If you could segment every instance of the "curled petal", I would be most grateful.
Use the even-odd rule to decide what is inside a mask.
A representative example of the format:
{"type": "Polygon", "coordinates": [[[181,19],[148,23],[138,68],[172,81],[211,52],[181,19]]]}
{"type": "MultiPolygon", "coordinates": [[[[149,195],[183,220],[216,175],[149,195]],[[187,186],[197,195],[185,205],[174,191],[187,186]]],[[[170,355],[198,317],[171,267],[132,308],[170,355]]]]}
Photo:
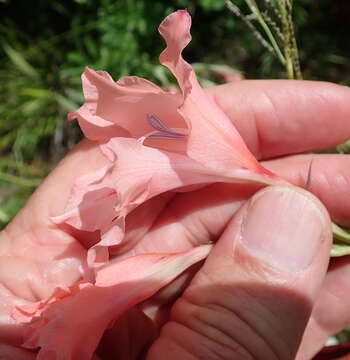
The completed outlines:
{"type": "Polygon", "coordinates": [[[242,138],[230,120],[215,102],[211,96],[205,93],[198,83],[193,68],[182,57],[182,51],[187,46],[191,39],[190,31],[191,19],[187,11],[179,10],[166,18],[159,27],[159,31],[166,41],[167,46],[160,56],[160,61],[163,65],[167,66],[177,79],[184,96],[183,103],[179,109],[180,114],[184,117],[188,124],[190,131],[187,147],[187,154],[192,158],[211,168],[220,169],[224,171],[233,167],[244,169],[278,179],[273,174],[261,166],[247,148],[242,138]]]}
{"type": "Polygon", "coordinates": [[[101,233],[101,240],[88,250],[88,263],[91,268],[97,266],[108,260],[108,253],[105,248],[120,244],[123,240],[125,233],[125,222],[127,217],[134,209],[158,195],[179,189],[191,189],[190,185],[207,184],[218,182],[228,182],[268,184],[274,184],[273,180],[269,178],[248,170],[239,168],[232,168],[224,173],[220,170],[208,168],[184,155],[160,150],[142,145],[136,139],[114,138],[104,145],[114,156],[115,160],[109,172],[104,168],[86,176],[85,179],[76,181],[69,205],[64,213],[54,218],[55,222],[66,222],[78,229],[92,231],[99,229],[101,233]],[[114,194],[110,196],[96,196],[102,194],[114,194]],[[93,179],[92,184],[88,183],[87,179],[93,179]]]}
{"type": "Polygon", "coordinates": [[[176,110],[181,100],[181,96],[166,92],[154,84],[144,79],[136,77],[125,77],[116,82],[105,72],[101,72],[86,68],[82,77],[85,99],[85,103],[81,108],[74,112],[69,114],[69,120],[77,118],[82,129],[86,137],[92,140],[97,140],[102,142],[107,141],[111,138],[121,136],[139,138],[152,131],[152,128],[146,119],[146,114],[153,113],[159,118],[166,119],[168,127],[172,128],[174,127],[179,128],[186,127],[185,122],[176,110]]]}
{"type": "Polygon", "coordinates": [[[116,190],[112,187],[107,187],[100,183],[104,178],[113,168],[113,163],[93,172],[79,178],[73,186],[71,194],[66,206],[64,214],[50,218],[54,223],[62,223],[64,222],[79,229],[87,231],[96,231],[108,225],[116,215],[114,210],[117,200],[117,195],[116,190]]]}
{"type": "Polygon", "coordinates": [[[201,165],[183,155],[163,151],[142,145],[136,139],[116,138],[104,145],[115,155],[116,160],[110,168],[103,168],[80,179],[74,185],[70,200],[64,213],[53,218],[56,223],[65,222],[81,230],[90,231],[101,230],[101,240],[88,250],[88,262],[91,268],[108,260],[106,247],[117,245],[123,240],[125,231],[125,217],[137,207],[152,198],[167,191],[194,184],[211,182],[221,178],[209,172],[201,165]]]}
{"type": "MultiPolygon", "coordinates": [[[[189,267],[205,258],[211,249],[211,245],[205,245],[183,253],[167,254],[148,254],[131,257],[119,262],[110,263],[98,271],[95,285],[89,284],[76,285],[69,296],[62,298],[58,301],[37,305],[42,308],[39,313],[32,308],[33,316],[38,314],[28,326],[28,332],[24,346],[30,348],[41,348],[38,355],[37,360],[90,360],[105,330],[111,326],[121,315],[136,304],[148,298],[170,282],[189,267]]],[[[17,318],[23,319],[27,313],[27,320],[32,319],[27,309],[16,309],[17,318]],[[22,312],[22,317],[17,316],[22,312]]]]}

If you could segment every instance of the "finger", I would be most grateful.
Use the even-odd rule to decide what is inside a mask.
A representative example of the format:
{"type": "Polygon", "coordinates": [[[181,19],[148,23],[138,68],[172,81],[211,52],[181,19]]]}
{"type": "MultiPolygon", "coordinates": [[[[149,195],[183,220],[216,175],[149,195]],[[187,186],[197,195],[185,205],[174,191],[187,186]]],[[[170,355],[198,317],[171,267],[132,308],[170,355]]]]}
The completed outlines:
{"type": "Polygon", "coordinates": [[[57,167],[47,178],[30,199],[26,205],[4,231],[0,235],[0,268],[7,268],[13,271],[0,271],[0,282],[18,296],[31,301],[35,301],[49,296],[56,286],[68,286],[80,276],[79,268],[86,255],[86,251],[66,229],[61,229],[50,221],[50,217],[62,211],[66,204],[72,186],[77,177],[101,166],[108,161],[100,152],[97,145],[86,141],[78,145],[57,167]]]}
{"type": "Polygon", "coordinates": [[[19,229],[24,232],[29,228],[35,226],[53,226],[48,217],[61,213],[66,205],[67,200],[71,191],[72,186],[78,177],[92,171],[100,168],[105,165],[108,161],[101,152],[97,143],[84,140],[71,151],[68,154],[49,175],[31,197],[26,205],[20,212],[6,230],[12,232],[12,228],[19,229]]]}
{"type": "Polygon", "coordinates": [[[294,359],[300,341],[327,269],[331,239],[331,230],[329,217],[320,202],[309,193],[293,187],[275,186],[261,191],[252,197],[234,217],[203,266],[181,298],[176,302],[172,310],[171,319],[163,328],[160,337],[150,349],[148,359],[161,359],[166,350],[168,359],[218,358],[223,359],[294,359]]]}
{"type": "Polygon", "coordinates": [[[263,81],[244,81],[215,87],[210,90],[216,100],[233,122],[246,142],[251,151],[260,159],[264,159],[278,156],[328,148],[350,139],[350,89],[345,87],[329,83],[310,81],[301,81],[265,80],[263,81]]]}
{"type": "Polygon", "coordinates": [[[33,352],[9,345],[0,343],[0,351],[1,359],[6,360],[35,360],[36,356],[33,352]]]}
{"type": "Polygon", "coordinates": [[[257,190],[256,186],[216,183],[201,189],[187,193],[179,193],[171,199],[148,231],[130,251],[124,254],[124,256],[131,256],[143,252],[161,252],[167,249],[169,251],[185,251],[196,246],[215,242],[226,226],[228,221],[244,202],[257,190]]]}
{"type": "MultiPolygon", "coordinates": [[[[350,113],[350,90],[344,87],[328,83],[300,81],[243,81],[216,87],[209,90],[214,96],[217,102],[233,121],[254,154],[262,158],[328,147],[340,143],[350,137],[350,124],[348,120],[350,113]]],[[[26,209],[34,210],[39,216],[31,217],[41,219],[43,214],[53,213],[57,214],[64,208],[71,186],[76,178],[91,171],[103,166],[107,161],[98,148],[98,144],[88,141],[84,141],[72,151],[68,155],[50,175],[32,198],[26,209]]]]}
{"type": "Polygon", "coordinates": [[[55,226],[50,220],[50,216],[62,210],[67,200],[71,187],[77,176],[83,174],[87,169],[100,166],[100,162],[105,161],[96,146],[88,143],[83,143],[67,156],[44,182],[21,211],[7,228],[0,235],[0,340],[18,345],[23,342],[23,327],[10,316],[14,306],[22,305],[50,297],[56,288],[64,288],[69,286],[81,277],[81,267],[86,258],[86,249],[68,232],[55,226]]]}
{"type": "MultiPolygon", "coordinates": [[[[280,81],[243,81],[238,83],[216,87],[210,90],[219,104],[233,121],[250,148],[257,156],[265,158],[278,155],[328,147],[341,142],[350,137],[350,124],[347,120],[350,114],[350,89],[332,84],[318,82],[280,81]]],[[[100,151],[96,143],[85,141],[70,152],[67,156],[52,173],[31,199],[25,209],[25,214],[31,213],[31,221],[36,218],[41,223],[44,214],[57,214],[61,212],[66,202],[71,186],[76,178],[91,171],[103,166],[107,161],[100,151]]],[[[16,218],[27,219],[27,215],[16,218]]]]}
{"type": "Polygon", "coordinates": [[[303,187],[307,186],[307,189],[316,195],[323,203],[330,213],[333,220],[337,223],[344,226],[350,226],[350,195],[349,191],[350,183],[350,156],[346,155],[322,154],[298,155],[270,161],[263,163],[267,168],[294,184],[303,187]]]}
{"type": "MultiPolygon", "coordinates": [[[[243,203],[252,195],[254,189],[230,184],[214,184],[208,187],[186,194],[179,194],[172,199],[152,227],[132,250],[123,256],[131,256],[141,252],[181,251],[210,242],[215,242],[232,217],[243,203]]],[[[300,155],[288,157],[278,160],[265,161],[264,166],[277,173],[284,178],[296,185],[304,187],[307,182],[311,162],[311,175],[308,189],[316,195],[324,204],[334,220],[345,226],[350,226],[350,201],[347,181],[350,157],[346,155],[313,154],[315,155],[300,155]],[[340,183],[339,178],[344,179],[340,183]]],[[[183,282],[175,282],[157,294],[157,299],[151,299],[161,304],[171,301],[181,292],[183,285],[193,273],[188,271],[182,278],[183,282]]]]}
{"type": "MultiPolygon", "coordinates": [[[[190,193],[178,194],[172,198],[149,230],[126,256],[130,256],[144,251],[149,252],[160,251],[180,251],[217,240],[229,221],[242,204],[253,194],[256,189],[251,187],[233,184],[221,184],[217,183],[190,193]],[[177,241],[173,241],[176,236],[177,241]]],[[[264,166],[271,170],[292,183],[303,188],[307,185],[307,189],[316,195],[323,203],[330,213],[333,220],[344,226],[350,226],[350,197],[349,193],[350,181],[350,156],[346,155],[318,154],[298,155],[263,162],[264,166]],[[311,163],[311,174],[307,183],[309,172],[311,163]]]]}
{"type": "Polygon", "coordinates": [[[306,329],[297,357],[298,360],[311,359],[324,345],[327,339],[332,335],[340,331],[350,324],[350,319],[349,300],[350,286],[349,280],[350,274],[350,257],[344,257],[344,258],[333,260],[328,272],[320,293],[312,312],[312,315],[306,329]]]}

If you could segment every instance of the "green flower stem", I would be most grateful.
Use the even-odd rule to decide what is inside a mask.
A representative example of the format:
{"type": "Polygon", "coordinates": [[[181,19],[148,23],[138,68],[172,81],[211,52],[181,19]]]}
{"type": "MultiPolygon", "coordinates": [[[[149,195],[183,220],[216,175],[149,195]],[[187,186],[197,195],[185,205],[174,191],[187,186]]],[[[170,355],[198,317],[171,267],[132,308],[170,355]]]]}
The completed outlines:
{"type": "Polygon", "coordinates": [[[284,55],[286,60],[285,63],[286,71],[288,79],[294,79],[295,77],[294,71],[294,67],[292,55],[291,42],[291,36],[290,25],[288,21],[287,15],[286,4],[285,0],[283,0],[278,2],[279,12],[281,16],[283,29],[283,33],[285,37],[284,46],[284,55]]]}
{"type": "Polygon", "coordinates": [[[263,29],[271,44],[278,58],[282,64],[282,65],[286,65],[286,60],[279,47],[269,27],[266,23],[257,5],[254,0],[245,0],[252,13],[256,16],[256,18],[263,29]]]}
{"type": "Polygon", "coordinates": [[[286,65],[286,70],[287,76],[289,80],[293,80],[295,79],[294,72],[293,63],[291,58],[289,57],[291,56],[286,56],[286,62],[285,67],[286,65]]]}

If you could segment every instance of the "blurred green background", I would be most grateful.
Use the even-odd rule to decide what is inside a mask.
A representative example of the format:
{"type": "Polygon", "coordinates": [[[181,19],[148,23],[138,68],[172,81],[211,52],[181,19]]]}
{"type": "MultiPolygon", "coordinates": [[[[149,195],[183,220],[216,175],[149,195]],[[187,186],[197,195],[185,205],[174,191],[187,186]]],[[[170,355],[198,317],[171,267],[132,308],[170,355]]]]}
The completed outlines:
{"type": "MultiPolygon", "coordinates": [[[[172,80],[159,65],[158,58],[164,44],[156,29],[165,15],[179,8],[187,8],[193,16],[192,43],[185,53],[187,60],[207,64],[225,64],[242,72],[246,78],[285,78],[285,71],[273,55],[265,50],[242,21],[227,10],[223,0],[100,0],[49,1],[45,0],[0,0],[0,172],[0,228],[4,226],[15,214],[42,179],[65,153],[70,148],[82,137],[76,125],[65,121],[67,112],[76,109],[82,102],[80,76],[85,66],[106,70],[116,79],[125,75],[139,75],[164,86],[171,84],[172,80]]],[[[350,0],[294,0],[294,22],[300,53],[301,66],[304,78],[330,81],[350,85],[350,43],[348,39],[348,23],[350,16],[350,0]]],[[[244,0],[234,0],[236,4],[246,11],[244,0]]],[[[269,2],[257,0],[257,4],[269,2]]]]}

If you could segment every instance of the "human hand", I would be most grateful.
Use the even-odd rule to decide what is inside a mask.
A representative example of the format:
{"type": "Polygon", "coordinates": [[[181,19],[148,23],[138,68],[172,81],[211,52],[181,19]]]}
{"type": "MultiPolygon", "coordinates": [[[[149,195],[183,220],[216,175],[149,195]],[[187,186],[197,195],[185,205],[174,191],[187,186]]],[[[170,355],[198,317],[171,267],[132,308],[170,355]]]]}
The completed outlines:
{"type": "MultiPolygon", "coordinates": [[[[129,234],[142,233],[142,240],[126,256],[139,253],[180,251],[205,243],[218,240],[210,256],[175,304],[167,324],[167,311],[162,312],[160,324],[165,323],[160,338],[153,344],[148,355],[150,359],[162,358],[167,350],[167,357],[182,358],[229,358],[286,359],[294,357],[313,305],[315,305],[298,357],[303,360],[311,358],[330,334],[340,329],[350,321],[350,314],[346,305],[349,286],[346,279],[349,268],[346,259],[334,263],[325,277],[331,240],[329,219],[322,206],[309,194],[291,187],[266,188],[245,203],[254,190],[244,186],[237,192],[237,185],[215,184],[201,190],[156,198],[152,205],[152,214],[157,214],[151,225],[148,219],[129,230],[129,234]],[[258,215],[253,232],[246,224],[242,242],[238,240],[242,219],[249,218],[247,213],[258,215]],[[272,256],[272,228],[280,234],[288,233],[281,241],[280,255],[272,256]],[[270,229],[254,207],[258,205],[270,212],[270,229]],[[250,251],[245,238],[254,240],[250,251]],[[300,221],[296,221],[294,213],[300,211],[300,221]],[[288,261],[290,254],[296,262],[291,265],[288,261]],[[177,242],[164,241],[175,237],[177,242]],[[266,249],[259,248],[259,244],[266,244],[266,249]],[[306,256],[314,248],[315,254],[306,256]],[[260,242],[254,241],[261,234],[260,242]]],[[[292,155],[297,153],[326,148],[342,142],[349,138],[350,128],[348,124],[350,91],[345,88],[325,83],[272,81],[243,81],[210,90],[217,101],[234,123],[252,152],[261,160],[284,156],[288,157],[265,161],[264,165],[291,182],[301,186],[305,185],[311,158],[313,160],[312,173],[309,189],[320,198],[336,221],[343,225],[349,225],[349,204],[344,199],[347,195],[347,172],[348,157],[341,155],[292,155]]],[[[57,286],[68,286],[80,278],[79,266],[86,257],[86,250],[79,241],[82,237],[94,239],[95,234],[79,232],[71,228],[52,224],[48,217],[62,212],[72,184],[77,177],[104,165],[106,161],[94,143],[83,142],[64,159],[43,184],[16,218],[1,235],[0,248],[1,314],[0,337],[7,344],[20,345],[24,327],[12,319],[10,313],[14,306],[47,298],[57,286]]],[[[184,287],[180,279],[149,301],[158,310],[173,301],[184,287]]],[[[32,354],[22,351],[23,359],[35,358],[32,354]]]]}

